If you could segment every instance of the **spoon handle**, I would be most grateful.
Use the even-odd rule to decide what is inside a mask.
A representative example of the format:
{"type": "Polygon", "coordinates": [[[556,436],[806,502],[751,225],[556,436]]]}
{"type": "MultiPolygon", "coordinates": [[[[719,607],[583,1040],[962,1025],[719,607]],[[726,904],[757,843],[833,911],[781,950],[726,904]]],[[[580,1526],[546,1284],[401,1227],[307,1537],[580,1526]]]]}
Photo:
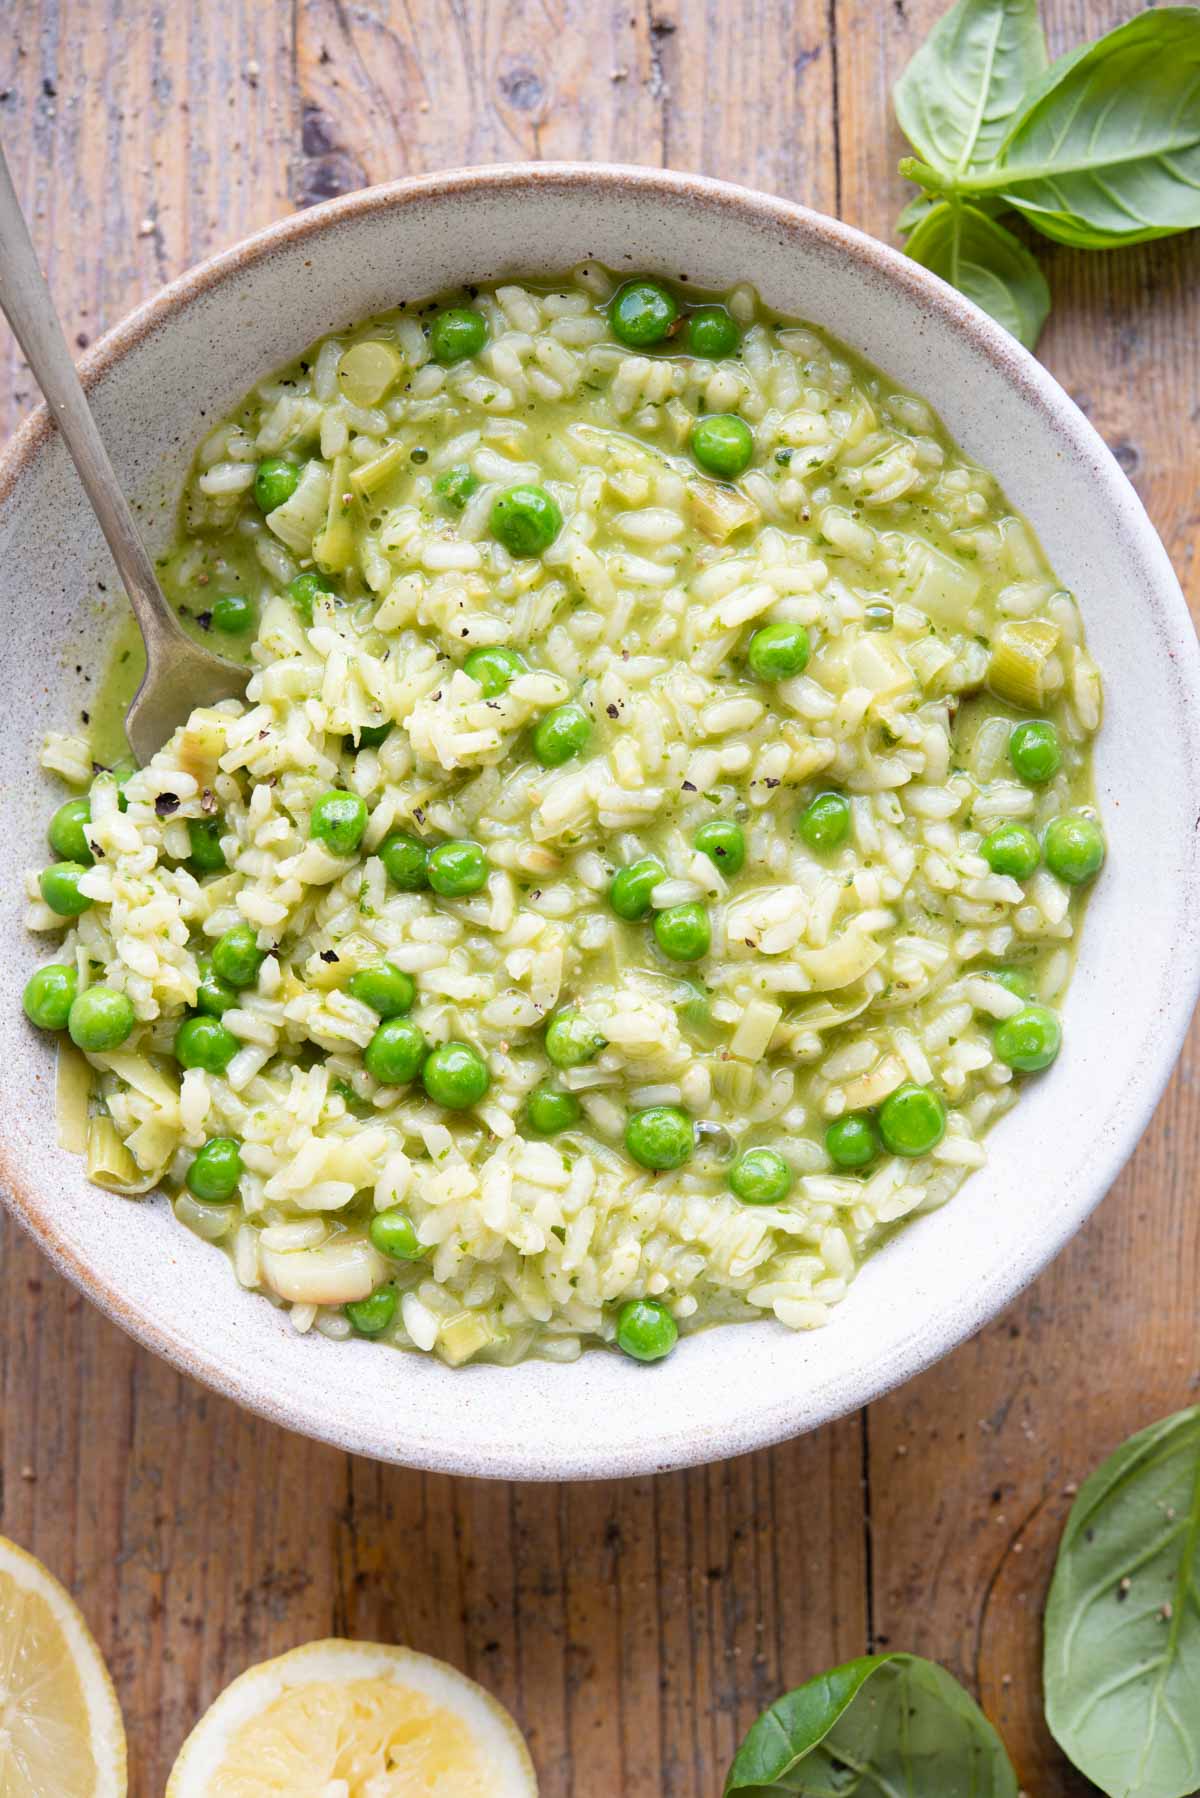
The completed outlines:
{"type": "Polygon", "coordinates": [[[40,268],[4,155],[0,148],[0,305],[46,399],[74,462],[129,597],[149,651],[155,643],[173,642],[183,635],[165,599],[85,397],[48,288],[40,268]]]}

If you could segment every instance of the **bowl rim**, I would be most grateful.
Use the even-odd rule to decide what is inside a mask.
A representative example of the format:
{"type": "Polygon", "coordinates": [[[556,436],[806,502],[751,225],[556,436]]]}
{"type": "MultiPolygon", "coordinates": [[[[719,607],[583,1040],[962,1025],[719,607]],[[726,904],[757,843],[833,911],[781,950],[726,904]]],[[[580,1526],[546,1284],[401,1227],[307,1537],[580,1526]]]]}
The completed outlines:
{"type": "MultiPolygon", "coordinates": [[[[140,343],[232,276],[349,219],[368,217],[434,199],[512,191],[599,190],[686,199],[780,228],[863,263],[919,305],[937,326],[966,338],[1073,455],[1087,457],[1114,478],[1105,495],[1116,513],[1115,523],[1154,575],[1163,605],[1161,622],[1180,681],[1200,699],[1200,648],[1173,566],[1137,494],[1102,437],[1048,370],[974,303],[896,249],[828,215],[742,185],[669,169],[608,163],[546,162],[466,166],[370,186],[275,221],[188,269],[131,310],[81,357],[77,366],[86,391],[97,385],[140,343]]],[[[0,1197],[59,1272],[137,1342],[207,1386],[266,1419],[342,1449],[433,1471],[523,1480],[625,1477],[712,1461],[712,1444],[704,1430],[664,1431],[645,1448],[597,1460],[583,1444],[559,1451],[543,1449],[538,1463],[495,1442],[407,1446],[402,1456],[351,1428],[326,1428],[295,1419],[292,1406],[143,1313],[116,1285],[97,1276],[47,1214],[36,1190],[19,1178],[0,1137],[0,1197]]],[[[774,1445],[877,1400],[958,1346],[1030,1285],[1079,1229],[1113,1183],[1149,1123],[1180,1052],[1200,986],[1199,938],[1189,958],[1178,963],[1170,1010],[1162,1018],[1153,1065],[1140,1069],[1140,1101],[1099,1162],[1084,1201],[1062,1215],[983,1295],[964,1293],[953,1313],[939,1315],[937,1327],[910,1334],[898,1358],[865,1381],[853,1400],[819,1419],[807,1414],[804,1390],[755,1414],[719,1451],[720,1458],[774,1445]]],[[[14,433],[0,458],[0,509],[53,435],[50,411],[42,402],[14,433]]]]}

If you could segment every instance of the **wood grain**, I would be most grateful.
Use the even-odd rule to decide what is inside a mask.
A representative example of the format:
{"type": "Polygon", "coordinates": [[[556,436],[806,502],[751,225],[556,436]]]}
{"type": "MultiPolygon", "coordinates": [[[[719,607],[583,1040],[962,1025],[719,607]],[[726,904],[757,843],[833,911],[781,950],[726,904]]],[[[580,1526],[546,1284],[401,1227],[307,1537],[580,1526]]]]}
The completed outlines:
{"type": "MultiPolygon", "coordinates": [[[[9,1229],[0,1266],[2,1527],[70,1582],[109,1655],[130,1726],[134,1798],[157,1796],[183,1734],[220,1687],[251,1661],[323,1633],[406,1641],[461,1665],[511,1705],[530,1737],[546,1798],[712,1798],[743,1729],[778,1690],[871,1646],[903,1646],[938,1657],[978,1689],[1038,1798],[1080,1794],[1039,1722],[1039,1612],[1071,1486],[1126,1432],[1195,1397],[1200,1378],[1196,1333],[1197,1046],[1193,1041],[1145,1142],[1096,1218],[1029,1294],[955,1356],[865,1414],[773,1451],[686,1474],[608,1485],[524,1489],[412,1474],[349,1459],[248,1418],[137,1350],[52,1274],[25,1240],[9,1229]]],[[[888,87],[941,8],[941,0],[633,0],[604,9],[575,0],[191,0],[9,0],[0,10],[0,130],[70,331],[82,343],[187,264],[285,212],[373,180],[455,164],[549,156],[671,163],[795,196],[885,237],[903,197],[888,87]]],[[[1119,453],[1200,607],[1197,423],[1200,418],[1200,238],[1096,257],[1044,249],[1056,306],[1042,354],[1119,453]]],[[[1131,14],[1125,0],[1045,0],[1055,50],[1131,14]]],[[[0,342],[0,427],[9,428],[31,404],[30,384],[6,335],[0,342]]]]}

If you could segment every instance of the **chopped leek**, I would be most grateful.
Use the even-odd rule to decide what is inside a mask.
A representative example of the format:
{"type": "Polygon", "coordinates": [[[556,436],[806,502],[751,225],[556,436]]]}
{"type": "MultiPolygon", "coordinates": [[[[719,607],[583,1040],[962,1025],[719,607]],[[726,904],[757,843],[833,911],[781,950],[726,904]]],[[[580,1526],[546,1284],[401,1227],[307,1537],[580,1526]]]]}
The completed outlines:
{"type": "Polygon", "coordinates": [[[996,696],[1022,709],[1039,710],[1061,687],[1063,676],[1061,664],[1055,654],[1061,636],[1056,626],[1041,620],[1021,620],[1002,623],[994,633],[988,672],[988,685],[996,696]]]}
{"type": "Polygon", "coordinates": [[[353,405],[364,408],[373,406],[383,397],[398,375],[403,365],[403,359],[395,346],[382,341],[371,340],[356,343],[341,356],[337,369],[337,380],[341,393],[353,405]]]}

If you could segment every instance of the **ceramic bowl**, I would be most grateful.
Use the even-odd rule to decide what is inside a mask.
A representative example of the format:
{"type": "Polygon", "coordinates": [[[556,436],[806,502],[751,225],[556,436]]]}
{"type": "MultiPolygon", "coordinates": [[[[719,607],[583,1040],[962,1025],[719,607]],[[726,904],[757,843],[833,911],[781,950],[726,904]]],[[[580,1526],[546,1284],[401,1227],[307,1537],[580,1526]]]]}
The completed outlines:
{"type": "Polygon", "coordinates": [[[1134,492],[1096,432],[1041,366],[963,298],[899,254],[824,216],[730,186],[655,170],[539,165],[446,174],[373,189],[287,220],[188,274],[129,317],[88,356],[85,375],[101,428],[154,551],[168,542],[176,497],[198,436],[257,380],[321,334],[399,302],[470,280],[562,270],[587,257],[720,290],[749,277],[774,309],[821,323],[936,406],[957,441],[1000,478],[1013,504],[1031,518],[1061,579],[1077,592],[1108,694],[1096,772],[1111,854],[1091,904],[1066,1011],[1066,1051],[989,1137],[989,1162],[941,1212],[914,1221],[867,1264],[826,1328],[799,1336],[771,1321],[702,1331],[654,1369],[599,1351],[572,1364],[450,1370],[434,1359],[294,1334],[282,1313],[236,1286],[227,1259],[175,1224],[165,1200],[128,1201],[88,1186],[80,1162],[55,1147],[53,1045],[24,1022],[19,993],[40,952],[21,926],[18,871],[45,860],[43,831],[55,793],[36,771],[42,732],[76,723],[117,618],[112,571],[64,450],[40,414],[23,429],[0,469],[0,563],[6,641],[0,665],[0,822],[10,894],[0,924],[0,1177],[13,1210],[67,1277],[140,1341],[218,1390],[286,1426],[380,1459],[474,1475],[543,1478],[627,1475],[728,1456],[791,1436],[863,1404],[940,1356],[987,1321],[1062,1248],[1107,1190],[1149,1119],[1176,1057],[1197,990],[1200,781],[1200,657],[1178,583],[1134,492]]]}

